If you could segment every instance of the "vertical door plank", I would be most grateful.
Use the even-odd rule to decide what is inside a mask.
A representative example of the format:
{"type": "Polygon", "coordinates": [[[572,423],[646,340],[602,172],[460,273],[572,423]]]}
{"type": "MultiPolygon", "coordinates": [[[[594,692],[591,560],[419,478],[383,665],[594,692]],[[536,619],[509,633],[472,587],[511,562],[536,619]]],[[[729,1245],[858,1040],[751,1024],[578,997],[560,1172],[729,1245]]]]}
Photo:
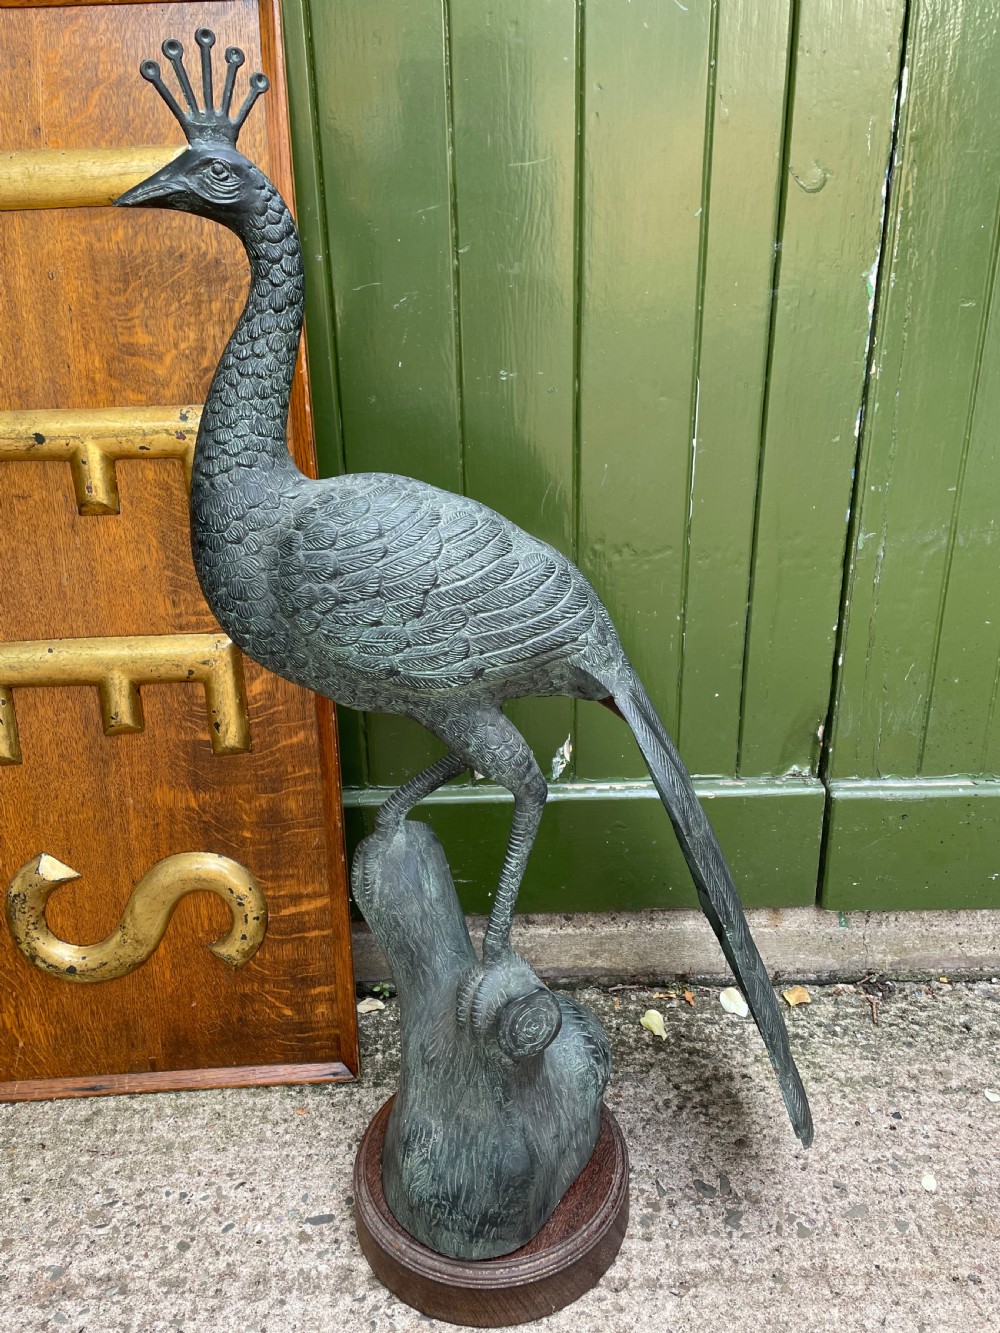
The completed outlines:
{"type": "MultiPolygon", "coordinates": [[[[966,464],[960,482],[939,634],[940,638],[920,770],[928,774],[1000,774],[1000,725],[996,716],[996,697],[1000,659],[1000,537],[998,530],[998,479],[1000,475],[1000,305],[996,298],[996,262],[994,253],[991,290],[984,294],[989,314],[972,405],[966,464]]],[[[994,222],[993,248],[995,253],[1000,230],[994,222]]]]}
{"type": "MultiPolygon", "coordinates": [[[[460,492],[462,477],[458,401],[445,38],[441,0],[372,0],[365,4],[312,4],[313,51],[320,99],[318,112],[335,302],[345,459],[347,469],[397,472],[460,492]]],[[[375,785],[399,783],[441,749],[425,730],[405,719],[372,716],[367,721],[369,770],[366,779],[375,785]]]]}
{"type": "Polygon", "coordinates": [[[745,674],[740,761],[741,774],[780,774],[813,770],[819,756],[819,730],[827,714],[856,444],[855,432],[864,375],[872,276],[880,250],[883,187],[889,158],[904,8],[901,0],[806,0],[801,9],[796,53],[794,97],[771,354],[745,674]]]}
{"type": "MultiPolygon", "coordinates": [[[[957,7],[935,0],[917,6],[894,196],[899,202],[891,233],[891,264],[878,329],[872,401],[866,430],[843,665],[831,766],[832,777],[914,775],[919,772],[938,643],[944,644],[946,668],[956,675],[952,648],[940,633],[946,574],[954,541],[967,545],[962,525],[953,523],[968,444],[974,443],[973,480],[989,462],[977,454],[986,444],[972,417],[976,389],[990,369],[982,362],[995,256],[1000,152],[994,109],[999,91],[1000,17],[992,7],[957,7]]],[[[948,742],[937,731],[928,758],[947,767],[976,751],[948,742]]],[[[982,733],[992,681],[976,706],[982,733]]],[[[983,431],[996,421],[993,406],[984,403],[983,431]]],[[[978,626],[975,637],[983,642],[991,627],[978,626]]],[[[972,632],[969,620],[955,630],[972,632]]],[[[968,589],[975,602],[982,591],[968,589]]]]}
{"type": "MultiPolygon", "coordinates": [[[[670,727],[676,722],[676,689],[680,666],[684,557],[697,326],[706,93],[710,59],[711,3],[696,0],[684,7],[645,0],[624,7],[610,0],[592,0],[586,7],[583,95],[584,102],[580,319],[579,553],[581,566],[608,605],[631,659],[670,727]]],[[[584,778],[649,776],[626,728],[603,709],[579,705],[576,773],[584,778]]]]}
{"type": "Polygon", "coordinates": [[[995,908],[1000,820],[995,711],[1000,624],[996,542],[1000,341],[995,305],[1000,164],[997,127],[1000,20],[994,8],[927,0],[912,7],[886,253],[880,285],[873,372],[865,418],[840,673],[830,757],[830,802],[822,902],[831,909],[995,908]]]}
{"type": "MultiPolygon", "coordinates": [[[[469,493],[572,556],[574,543],[575,178],[577,93],[576,8],[571,0],[501,0],[485,11],[480,0],[452,0],[449,6],[456,194],[465,481],[469,493]]],[[[535,750],[545,772],[571,732],[574,705],[565,699],[513,703],[509,713],[535,750]]]]}
{"type": "Polygon", "coordinates": [[[721,5],[714,91],[704,280],[699,304],[703,312],[698,363],[684,610],[681,704],[677,738],[689,767],[700,774],[735,774],[737,761],[746,622],[764,386],[771,311],[776,232],[781,185],[790,14],[787,6],[744,2],[721,5]]]}

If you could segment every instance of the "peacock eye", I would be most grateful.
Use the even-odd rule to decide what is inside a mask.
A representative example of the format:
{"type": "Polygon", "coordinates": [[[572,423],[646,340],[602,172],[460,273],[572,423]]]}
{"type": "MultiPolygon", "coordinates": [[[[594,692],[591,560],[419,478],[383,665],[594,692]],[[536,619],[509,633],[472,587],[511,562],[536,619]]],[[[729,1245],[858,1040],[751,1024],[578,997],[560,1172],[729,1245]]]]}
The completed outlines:
{"type": "Polygon", "coordinates": [[[200,191],[205,198],[217,204],[232,204],[238,199],[241,187],[240,177],[230,164],[222,160],[214,159],[203,163],[199,169],[200,191]]]}

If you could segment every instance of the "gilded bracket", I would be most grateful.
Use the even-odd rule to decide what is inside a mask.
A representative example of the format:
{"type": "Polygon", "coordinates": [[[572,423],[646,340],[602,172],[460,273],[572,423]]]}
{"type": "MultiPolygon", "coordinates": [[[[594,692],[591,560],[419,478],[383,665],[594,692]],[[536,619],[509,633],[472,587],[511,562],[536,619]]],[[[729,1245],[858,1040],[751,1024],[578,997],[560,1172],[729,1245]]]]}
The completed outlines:
{"type": "Polygon", "coordinates": [[[223,899],[232,913],[232,925],[225,935],[208,946],[215,956],[235,970],[250,959],[262,943],[267,927],[267,904],[256,878],[243,866],[229,858],[205,851],[170,855],[154,865],[135,885],[117,926],[102,942],[81,946],[68,943],[52,933],[45,919],[45,901],[57,886],[80,877],[77,872],[44,852],[22,867],[13,878],[6,893],[6,916],[9,930],[19,950],[37,969],[70,982],[91,983],[117,979],[136,969],[152,955],[162,939],[176,905],[185,894],[209,890],[223,899]]]}
{"type": "Polygon", "coordinates": [[[202,408],[192,405],[131,408],[23,410],[0,412],[0,461],[67,461],[70,465],[79,513],[86,515],[118,514],[121,509],[114,465],[121,459],[180,459],[189,486],[194,448],[202,408]]]}
{"type": "Polygon", "coordinates": [[[0,765],[22,762],[12,691],[18,687],[97,686],[105,734],[112,735],[143,731],[144,722],[140,694],[142,684],[199,682],[204,686],[212,749],[216,755],[236,754],[250,750],[249,724],[241,654],[225,635],[201,634],[173,634],[169,635],[45,640],[0,644],[0,765]]]}

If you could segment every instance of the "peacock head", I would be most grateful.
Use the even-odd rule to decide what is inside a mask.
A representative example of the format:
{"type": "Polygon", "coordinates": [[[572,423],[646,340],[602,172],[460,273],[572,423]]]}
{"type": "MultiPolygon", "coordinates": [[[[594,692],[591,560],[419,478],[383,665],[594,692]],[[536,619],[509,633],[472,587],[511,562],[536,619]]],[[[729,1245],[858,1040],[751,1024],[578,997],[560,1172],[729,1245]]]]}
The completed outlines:
{"type": "Polygon", "coordinates": [[[261,172],[236,149],[237,137],[254,103],[270,86],[263,72],[251,75],[248,94],[235,117],[230,116],[237,71],[246,59],[242,50],[231,46],[225,51],[226,75],[219,106],[215,105],[211,54],[216,38],[211,29],[199,28],[194,38],[201,51],[202,103],[199,107],[183,62],[183,46],[176,38],[163,41],[162,53],[172,65],[188,109],[184,111],[163,81],[159,64],[151,59],[140,64],[141,77],[153,84],[185,132],[189,147],[178,157],[115,200],[115,205],[156,207],[196,213],[238,230],[240,219],[251,211],[259,195],[261,172]]]}

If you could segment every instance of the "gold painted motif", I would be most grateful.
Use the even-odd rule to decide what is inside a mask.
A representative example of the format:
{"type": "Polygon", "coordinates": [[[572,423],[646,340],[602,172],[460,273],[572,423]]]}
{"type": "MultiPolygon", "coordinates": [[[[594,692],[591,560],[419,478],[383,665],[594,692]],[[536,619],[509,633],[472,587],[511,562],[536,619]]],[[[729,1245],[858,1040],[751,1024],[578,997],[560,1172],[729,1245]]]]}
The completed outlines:
{"type": "Polygon", "coordinates": [[[140,732],[144,725],[139,687],[146,684],[200,682],[204,687],[212,748],[216,755],[238,754],[250,750],[249,724],[241,654],[225,635],[205,633],[28,641],[0,644],[0,765],[22,762],[11,689],[19,687],[96,685],[99,695],[104,730],[107,735],[140,732]]]}
{"type": "Polygon", "coordinates": [[[232,913],[232,925],[225,935],[207,947],[229,967],[239,968],[253,956],[264,939],[267,926],[267,904],[261,887],[248,869],[228,857],[205,852],[173,854],[156,863],[135,885],[116,928],[102,941],[89,945],[73,945],[52,934],[45,919],[45,901],[57,886],[80,877],[77,872],[44,852],[17,871],[6,893],[6,917],[10,932],[19,950],[33,965],[48,974],[75,983],[93,983],[121,978],[147,961],[159,945],[177,903],[185,894],[202,891],[213,892],[224,900],[232,913]]]}
{"type": "Polygon", "coordinates": [[[40,208],[105,206],[111,204],[117,196],[178,156],[182,149],[174,145],[158,146],[67,149],[20,149],[0,153],[0,210],[8,211],[40,208]]]}
{"type": "Polygon", "coordinates": [[[115,463],[123,459],[180,459],[184,468],[186,482],[189,486],[194,447],[202,410],[199,405],[162,406],[100,409],[43,409],[0,412],[0,461],[44,461],[61,460],[69,462],[79,513],[86,515],[118,514],[120,509],[115,463]]]}

